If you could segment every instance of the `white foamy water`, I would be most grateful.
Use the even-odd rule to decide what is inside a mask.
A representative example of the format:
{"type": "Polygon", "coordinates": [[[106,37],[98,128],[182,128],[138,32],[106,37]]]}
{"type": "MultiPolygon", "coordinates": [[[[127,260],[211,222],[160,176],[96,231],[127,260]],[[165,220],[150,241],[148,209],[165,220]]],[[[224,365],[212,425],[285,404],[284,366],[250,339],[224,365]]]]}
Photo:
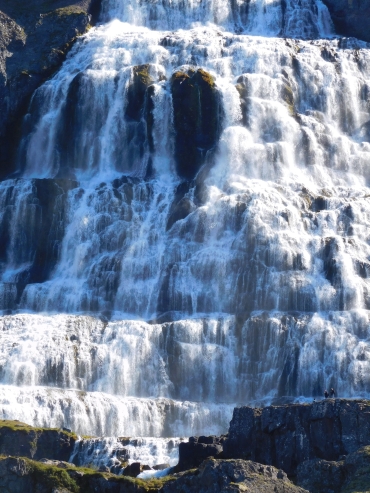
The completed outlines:
{"type": "MultiPolygon", "coordinates": [[[[370,50],[365,42],[334,37],[329,13],[321,1],[164,1],[105,1],[102,24],[77,41],[60,71],[34,94],[24,125],[24,135],[19,151],[20,177],[0,183],[0,308],[5,311],[0,323],[0,416],[43,426],[65,426],[85,435],[167,437],[225,433],[235,404],[266,402],[285,396],[305,399],[321,395],[326,387],[334,387],[340,397],[370,396],[370,356],[369,323],[370,296],[369,179],[370,147],[370,50]],[[213,76],[219,109],[217,143],[206,152],[199,174],[186,182],[180,175],[176,158],[176,133],[172,78],[177,71],[188,72],[201,68],[213,76]]],[[[115,457],[110,443],[100,441],[86,450],[103,450],[104,459],[115,457]]],[[[139,452],[149,458],[151,448],[146,441],[139,452]]]]}
{"type": "MultiPolygon", "coordinates": [[[[187,440],[183,438],[155,438],[151,437],[129,438],[103,437],[105,438],[86,438],[80,439],[76,442],[74,450],[69,460],[78,466],[85,466],[89,465],[98,468],[102,466],[108,467],[117,474],[122,473],[125,464],[131,464],[134,462],[139,462],[153,468],[158,465],[172,467],[178,463],[179,453],[178,445],[187,440]]],[[[154,470],[150,473],[153,475],[154,470]]]]}

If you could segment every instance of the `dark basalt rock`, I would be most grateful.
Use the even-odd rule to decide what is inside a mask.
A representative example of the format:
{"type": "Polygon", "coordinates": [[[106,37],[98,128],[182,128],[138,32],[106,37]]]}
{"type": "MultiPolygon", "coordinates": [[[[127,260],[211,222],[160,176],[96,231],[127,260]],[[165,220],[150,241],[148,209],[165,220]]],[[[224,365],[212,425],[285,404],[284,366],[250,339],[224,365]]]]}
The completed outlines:
{"type": "Polygon", "coordinates": [[[136,66],[132,69],[132,80],[129,85],[127,92],[127,103],[125,115],[127,119],[139,122],[143,115],[145,102],[146,93],[148,88],[154,81],[150,74],[150,67],[149,63],[144,65],[136,66]]]}
{"type": "Polygon", "coordinates": [[[345,474],[344,461],[328,461],[317,459],[306,461],[299,465],[297,471],[297,484],[310,491],[314,491],[316,493],[328,493],[339,492],[345,480],[345,474]]]}
{"type": "Polygon", "coordinates": [[[175,481],[164,485],[160,491],[164,493],[216,493],[237,492],[260,493],[302,493],[307,492],[289,481],[285,473],[270,466],[265,466],[251,461],[237,460],[218,460],[210,459],[203,462],[198,470],[193,470],[181,475],[174,475],[179,478],[175,481]]]}
{"type": "Polygon", "coordinates": [[[169,215],[167,222],[166,231],[170,230],[175,223],[180,220],[184,219],[192,212],[197,208],[190,198],[186,195],[189,191],[189,182],[183,182],[177,187],[173,201],[170,208],[169,215]]]}
{"type": "Polygon", "coordinates": [[[369,18],[370,18],[370,0],[323,0],[324,4],[328,7],[337,34],[349,37],[355,37],[370,42],[369,18]]]}
{"type": "Polygon", "coordinates": [[[198,437],[190,437],[188,442],[182,442],[179,446],[179,462],[175,469],[178,471],[182,471],[200,466],[201,463],[206,459],[212,457],[216,458],[222,456],[224,437],[208,436],[209,437],[202,436],[198,437]]]}
{"type": "Polygon", "coordinates": [[[139,462],[135,462],[130,464],[123,470],[122,474],[125,476],[127,476],[135,478],[144,470],[140,463],[139,462]]]}
{"type": "Polygon", "coordinates": [[[45,458],[56,461],[68,461],[74,448],[74,445],[77,438],[76,434],[54,429],[34,428],[18,421],[0,421],[0,455],[7,455],[27,457],[35,460],[39,460],[45,458]]]}
{"type": "Polygon", "coordinates": [[[219,137],[220,119],[220,97],[212,75],[201,69],[184,72],[180,71],[172,75],[171,86],[174,114],[175,140],[175,156],[178,175],[183,178],[190,179],[194,178],[205,160],[207,152],[216,145],[219,137]]]}
{"type": "MultiPolygon", "coordinates": [[[[62,239],[64,235],[67,194],[69,190],[76,187],[77,183],[71,180],[55,179],[34,179],[31,183],[31,191],[23,204],[23,225],[21,231],[18,231],[17,248],[13,248],[12,256],[17,265],[27,265],[25,269],[18,272],[13,279],[12,285],[16,293],[9,297],[7,304],[3,309],[13,309],[20,299],[26,284],[43,282],[48,279],[59,258],[62,239]]],[[[0,232],[2,239],[0,250],[0,261],[6,261],[9,248],[13,247],[10,243],[10,233],[14,225],[14,201],[16,196],[14,187],[7,196],[4,205],[4,216],[0,226],[0,232]]]]}
{"type": "Polygon", "coordinates": [[[0,0],[0,21],[1,25],[0,42],[0,179],[14,171],[15,154],[21,134],[21,123],[33,92],[60,67],[72,45],[78,36],[86,32],[99,16],[100,0],[56,0],[51,3],[47,0],[32,0],[26,3],[22,0],[0,0]]]}
{"type": "Polygon", "coordinates": [[[242,407],[234,409],[233,417],[230,425],[228,437],[223,444],[223,457],[240,458],[252,460],[265,464],[269,464],[282,469],[289,475],[295,476],[298,465],[308,460],[319,459],[326,461],[337,461],[341,456],[354,452],[362,446],[370,444],[370,401],[352,400],[329,399],[308,405],[299,404],[280,406],[272,406],[261,409],[242,407]]]}
{"type": "Polygon", "coordinates": [[[298,467],[297,474],[297,484],[304,488],[316,493],[348,493],[364,491],[368,491],[370,486],[370,446],[361,448],[357,451],[346,456],[341,461],[326,461],[318,459],[304,462],[298,467]]]}

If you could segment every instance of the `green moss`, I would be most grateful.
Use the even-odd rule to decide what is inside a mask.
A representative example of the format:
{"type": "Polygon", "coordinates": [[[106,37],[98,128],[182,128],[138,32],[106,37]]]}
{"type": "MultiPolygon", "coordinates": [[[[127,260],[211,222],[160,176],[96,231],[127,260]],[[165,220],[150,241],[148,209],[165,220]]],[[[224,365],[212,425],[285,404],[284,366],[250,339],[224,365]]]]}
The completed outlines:
{"type": "Polygon", "coordinates": [[[3,427],[14,432],[18,432],[21,431],[27,433],[32,433],[30,432],[39,433],[51,431],[59,432],[76,440],[78,436],[74,432],[70,432],[62,430],[55,428],[50,428],[34,427],[26,424],[17,420],[0,420],[0,434],[3,427]]]}
{"type": "Polygon", "coordinates": [[[216,84],[215,85],[215,80],[213,76],[207,72],[202,69],[198,69],[197,73],[206,84],[212,88],[214,88],[216,84]]]}
{"type": "Polygon", "coordinates": [[[171,82],[173,85],[173,83],[178,81],[179,82],[186,79],[190,79],[189,75],[187,73],[180,71],[178,71],[174,73],[171,78],[171,82]]]}
{"type": "Polygon", "coordinates": [[[143,85],[148,86],[153,83],[153,80],[149,72],[150,66],[149,64],[146,64],[142,65],[133,67],[133,71],[134,79],[137,79],[137,81],[140,81],[143,85]]]}
{"type": "Polygon", "coordinates": [[[65,488],[69,490],[74,493],[79,493],[80,489],[77,484],[70,476],[66,470],[52,466],[37,462],[24,459],[29,463],[30,467],[31,475],[35,481],[49,488],[65,488]]]}

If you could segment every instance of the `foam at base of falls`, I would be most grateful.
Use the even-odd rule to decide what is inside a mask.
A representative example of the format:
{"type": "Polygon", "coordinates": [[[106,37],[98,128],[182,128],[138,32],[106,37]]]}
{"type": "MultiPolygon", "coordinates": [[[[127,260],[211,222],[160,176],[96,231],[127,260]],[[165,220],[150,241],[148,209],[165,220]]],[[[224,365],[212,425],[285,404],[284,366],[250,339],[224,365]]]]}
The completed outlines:
{"type": "Polygon", "coordinates": [[[19,387],[0,385],[0,419],[18,420],[34,426],[57,428],[66,427],[81,435],[110,436],[132,436],[169,437],[199,435],[206,433],[217,435],[225,433],[232,415],[233,406],[220,404],[189,402],[181,402],[163,398],[155,399],[145,399],[115,396],[98,392],[84,392],[46,387],[19,387]]]}
{"type": "Polygon", "coordinates": [[[109,467],[112,472],[118,473],[122,472],[123,467],[122,463],[130,464],[136,462],[152,467],[158,465],[163,465],[167,464],[172,467],[178,463],[179,454],[178,447],[180,443],[187,440],[184,438],[154,438],[150,437],[130,438],[105,437],[101,438],[80,439],[76,442],[74,450],[69,461],[79,466],[92,466],[96,468],[103,466],[109,467]]]}

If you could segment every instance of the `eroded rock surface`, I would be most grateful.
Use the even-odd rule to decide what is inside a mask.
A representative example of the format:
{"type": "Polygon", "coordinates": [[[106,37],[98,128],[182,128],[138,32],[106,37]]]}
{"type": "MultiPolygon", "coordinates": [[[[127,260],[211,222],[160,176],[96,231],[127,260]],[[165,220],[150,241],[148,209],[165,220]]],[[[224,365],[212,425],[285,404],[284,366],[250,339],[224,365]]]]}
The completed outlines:
{"type": "Polygon", "coordinates": [[[304,462],[298,467],[297,474],[297,483],[311,492],[318,493],[348,493],[364,491],[369,491],[370,487],[370,445],[361,449],[344,457],[339,461],[326,461],[318,459],[304,462]]]}
{"type": "Polygon", "coordinates": [[[161,492],[166,493],[190,493],[194,492],[201,493],[216,493],[237,492],[260,493],[303,493],[306,491],[296,486],[288,480],[287,475],[282,471],[270,466],[265,466],[251,461],[237,460],[222,460],[210,459],[203,462],[198,470],[193,470],[181,475],[176,481],[163,486],[161,492]]]}
{"type": "Polygon", "coordinates": [[[302,404],[278,406],[270,406],[262,409],[247,407],[235,408],[230,426],[228,439],[224,443],[224,457],[240,458],[252,460],[265,464],[270,464],[282,469],[289,475],[295,475],[298,465],[307,460],[318,459],[329,461],[337,461],[341,456],[354,452],[363,446],[370,444],[370,401],[352,400],[329,399],[311,404],[302,404]]]}

